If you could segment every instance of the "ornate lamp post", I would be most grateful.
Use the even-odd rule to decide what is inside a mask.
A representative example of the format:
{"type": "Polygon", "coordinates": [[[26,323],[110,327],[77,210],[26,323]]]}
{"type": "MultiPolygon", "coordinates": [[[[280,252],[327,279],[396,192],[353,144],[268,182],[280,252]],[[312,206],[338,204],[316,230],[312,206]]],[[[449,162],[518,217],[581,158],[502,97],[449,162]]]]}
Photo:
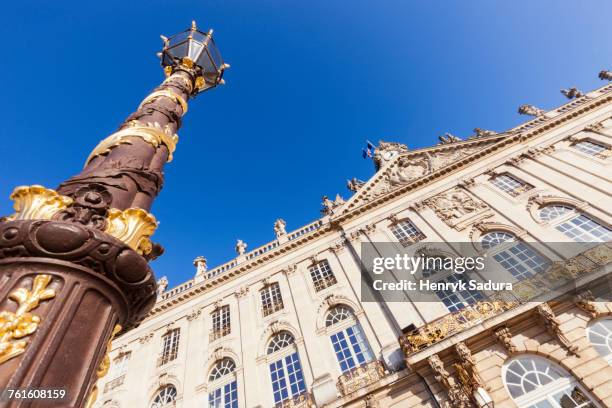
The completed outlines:
{"type": "MultiPolygon", "coordinates": [[[[178,139],[176,134],[190,98],[221,83],[224,70],[229,66],[224,64],[213,40],[212,31],[200,32],[194,22],[191,28],[168,39],[163,36],[164,46],[160,55],[166,78],[140,105],[114,133],[100,142],[90,155],[80,173],[62,183],[56,191],[37,185],[17,187],[11,196],[16,212],[0,221],[0,389],[54,389],[66,391],[63,400],[54,406],[90,407],[98,394],[94,384],[109,369],[108,353],[111,337],[121,329],[137,325],[149,311],[156,299],[156,283],[147,262],[163,253],[162,248],[149,239],[157,227],[155,217],[148,212],[163,183],[163,165],[172,159],[178,139]]],[[[0,405],[14,407],[30,406],[31,400],[0,400],[0,405]]]]}

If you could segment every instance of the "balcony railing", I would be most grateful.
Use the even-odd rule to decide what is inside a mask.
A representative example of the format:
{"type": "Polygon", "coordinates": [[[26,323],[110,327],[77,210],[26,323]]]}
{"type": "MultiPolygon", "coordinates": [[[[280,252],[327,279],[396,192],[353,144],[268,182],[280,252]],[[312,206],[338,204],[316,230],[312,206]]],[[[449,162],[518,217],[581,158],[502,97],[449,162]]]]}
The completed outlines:
{"type": "Polygon", "coordinates": [[[555,297],[560,294],[558,289],[571,282],[588,274],[598,268],[609,263],[612,258],[612,248],[604,243],[591,248],[565,261],[552,263],[549,269],[530,278],[518,282],[513,285],[512,298],[495,294],[488,300],[477,302],[462,309],[439,318],[413,331],[401,336],[399,341],[406,356],[413,354],[497,315],[512,309],[526,302],[538,302],[552,300],[545,297],[555,297]]]}
{"type": "Polygon", "coordinates": [[[435,320],[419,328],[400,337],[400,344],[403,350],[406,355],[412,354],[479,323],[486,319],[508,310],[518,305],[518,302],[495,301],[481,301],[435,320]]]}
{"type": "Polygon", "coordinates": [[[218,330],[212,330],[209,334],[209,341],[211,342],[216,340],[229,334],[230,334],[231,330],[231,326],[227,325],[228,326],[224,326],[218,330]]]}
{"type": "Polygon", "coordinates": [[[347,395],[353,392],[368,386],[385,377],[385,371],[382,362],[378,360],[374,360],[359,367],[357,367],[341,375],[338,380],[337,386],[342,395],[347,395]]]}
{"type": "Polygon", "coordinates": [[[264,305],[262,308],[264,318],[265,317],[274,313],[284,308],[284,304],[281,302],[279,302],[274,304],[267,306],[264,305]]]}
{"type": "Polygon", "coordinates": [[[157,367],[159,367],[168,363],[171,361],[175,360],[177,357],[178,352],[173,352],[171,353],[159,356],[157,360],[157,367]]]}
{"type": "Polygon", "coordinates": [[[104,389],[104,393],[108,392],[122,385],[124,381],[125,377],[125,374],[106,383],[104,389]]]}
{"type": "Polygon", "coordinates": [[[276,404],[275,404],[274,408],[308,408],[315,407],[313,398],[311,394],[305,392],[285,400],[276,404]]]}
{"type": "Polygon", "coordinates": [[[336,284],[337,280],[334,275],[329,275],[324,277],[323,277],[316,281],[315,281],[314,285],[315,287],[315,291],[318,292],[336,284]]]}
{"type": "Polygon", "coordinates": [[[305,226],[295,231],[288,233],[287,236],[288,240],[291,241],[318,229],[323,225],[323,221],[319,220],[316,221],[305,226]]]}

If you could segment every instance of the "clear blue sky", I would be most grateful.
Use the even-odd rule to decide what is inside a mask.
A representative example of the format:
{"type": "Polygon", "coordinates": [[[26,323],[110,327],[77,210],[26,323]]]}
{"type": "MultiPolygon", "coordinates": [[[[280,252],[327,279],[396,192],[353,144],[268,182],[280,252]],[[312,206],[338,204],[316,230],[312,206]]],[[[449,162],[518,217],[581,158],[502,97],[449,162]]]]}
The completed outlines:
{"type": "Polygon", "coordinates": [[[345,179],[355,177],[366,179],[374,172],[371,163],[359,157],[364,140],[396,140],[415,148],[435,144],[437,136],[447,131],[465,138],[475,126],[500,131],[525,120],[515,112],[523,102],[549,109],[565,102],[558,89],[575,86],[587,91],[602,85],[596,74],[603,68],[612,69],[612,1],[517,0],[513,1],[470,0],[422,1],[103,1],[93,2],[61,1],[13,1],[3,4],[0,21],[4,52],[0,63],[2,128],[0,175],[0,214],[11,214],[10,192],[16,185],[39,184],[52,188],[78,171],[97,141],[110,134],[164,76],[155,56],[161,45],[159,34],[169,35],[187,28],[194,18],[202,29],[213,27],[223,56],[233,67],[226,73],[227,85],[202,95],[190,104],[174,161],[166,167],[166,184],[152,211],[161,224],[153,239],[165,245],[166,254],[152,264],[158,276],[168,275],[171,287],[193,276],[192,258],[204,254],[212,267],[233,258],[236,238],[244,239],[252,249],[273,239],[272,224],[277,217],[286,218],[289,231],[318,218],[321,195],[347,194],[345,179]]]}

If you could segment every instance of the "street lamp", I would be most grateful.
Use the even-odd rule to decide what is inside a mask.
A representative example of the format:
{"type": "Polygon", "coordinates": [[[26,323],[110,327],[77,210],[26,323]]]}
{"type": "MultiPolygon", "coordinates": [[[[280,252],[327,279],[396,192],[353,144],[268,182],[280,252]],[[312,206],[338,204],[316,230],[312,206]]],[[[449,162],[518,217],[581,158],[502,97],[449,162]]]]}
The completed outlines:
{"type": "Polygon", "coordinates": [[[220,84],[224,83],[222,78],[224,70],[230,66],[224,63],[213,38],[213,30],[211,29],[206,33],[198,30],[195,22],[193,20],[191,28],[168,38],[161,36],[164,46],[163,51],[157,55],[161,58],[161,64],[164,68],[166,75],[169,76],[177,70],[186,68],[193,69],[196,76],[196,85],[195,89],[196,93],[210,89],[220,84]]]}
{"type": "MultiPolygon", "coordinates": [[[[158,223],[149,211],[163,184],[165,163],[171,161],[178,142],[177,132],[187,111],[189,99],[222,83],[223,71],[230,66],[224,63],[212,37],[212,30],[206,33],[199,31],[194,22],[191,28],[164,41],[164,47],[160,55],[166,78],[111,135],[102,140],[92,151],[80,173],[65,181],[55,190],[36,185],[16,187],[11,197],[14,202],[15,213],[0,220],[0,389],[65,389],[60,406],[92,407],[98,392],[95,384],[109,369],[110,339],[121,330],[138,325],[152,308],[157,298],[155,277],[147,262],[163,253],[161,246],[150,241],[158,223]]],[[[31,400],[11,401],[11,407],[31,406],[31,400]]],[[[62,158],[49,157],[51,162],[62,158]]]]}

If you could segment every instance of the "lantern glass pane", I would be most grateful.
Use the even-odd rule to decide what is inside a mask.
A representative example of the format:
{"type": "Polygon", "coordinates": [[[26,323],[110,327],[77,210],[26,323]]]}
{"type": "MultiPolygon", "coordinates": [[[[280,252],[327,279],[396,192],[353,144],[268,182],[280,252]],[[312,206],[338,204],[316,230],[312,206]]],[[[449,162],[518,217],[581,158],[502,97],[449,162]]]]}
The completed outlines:
{"type": "Polygon", "coordinates": [[[197,63],[203,48],[203,44],[197,41],[193,40],[191,40],[189,44],[189,48],[188,57],[193,61],[197,63]]]}
{"type": "Polygon", "coordinates": [[[173,57],[175,57],[181,59],[187,56],[188,56],[188,52],[189,42],[185,41],[169,48],[169,51],[173,57]]]}
{"type": "Polygon", "coordinates": [[[218,69],[220,69],[223,63],[220,53],[213,39],[211,38],[209,43],[208,45],[208,49],[209,53],[212,58],[215,65],[218,69]]]}
{"type": "Polygon", "coordinates": [[[198,61],[197,62],[204,72],[205,73],[212,73],[217,74],[217,70],[212,61],[207,51],[209,50],[205,50],[201,55],[198,61]]]}
{"type": "Polygon", "coordinates": [[[173,36],[169,39],[169,43],[170,47],[171,47],[184,41],[187,41],[190,33],[190,31],[189,30],[180,33],[173,36]]]}

